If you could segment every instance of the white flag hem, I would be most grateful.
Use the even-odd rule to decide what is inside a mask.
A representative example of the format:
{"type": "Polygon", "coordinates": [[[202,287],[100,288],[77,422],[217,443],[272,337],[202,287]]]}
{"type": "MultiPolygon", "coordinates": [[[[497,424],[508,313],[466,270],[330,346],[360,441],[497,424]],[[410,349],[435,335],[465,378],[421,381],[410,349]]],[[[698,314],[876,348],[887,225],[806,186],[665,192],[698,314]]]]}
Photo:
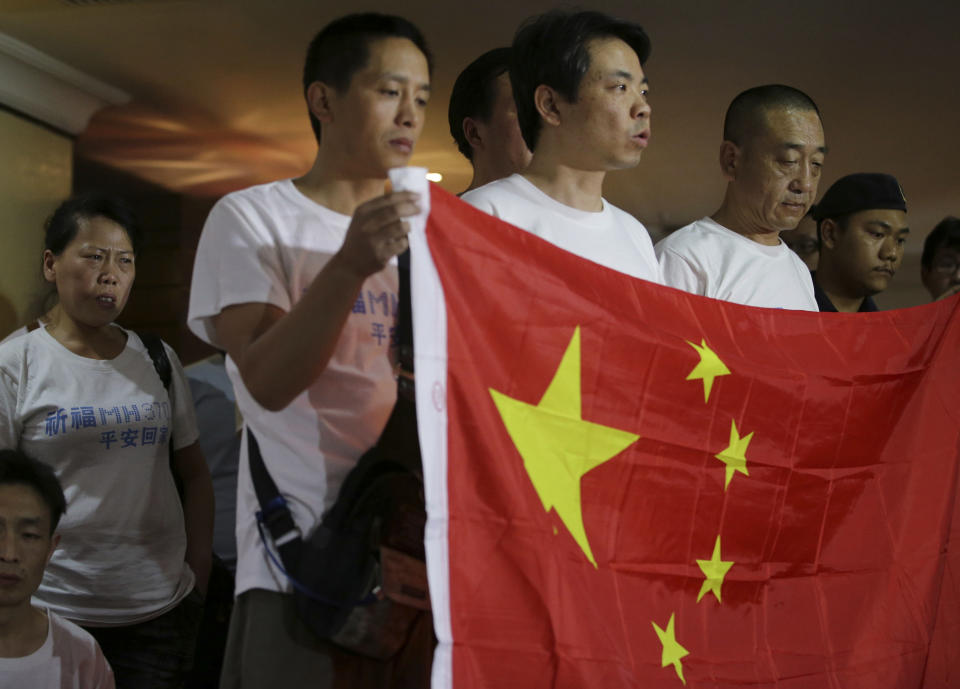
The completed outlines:
{"type": "Polygon", "coordinates": [[[452,636],[450,612],[448,526],[446,385],[447,381],[447,329],[445,303],[442,286],[427,243],[426,222],[429,214],[430,188],[423,168],[399,168],[389,171],[394,189],[415,191],[421,194],[421,214],[410,219],[411,281],[414,334],[414,365],[416,377],[416,403],[420,445],[423,464],[427,518],[425,541],[428,577],[434,627],[439,642],[434,654],[431,689],[452,689],[452,636]]]}

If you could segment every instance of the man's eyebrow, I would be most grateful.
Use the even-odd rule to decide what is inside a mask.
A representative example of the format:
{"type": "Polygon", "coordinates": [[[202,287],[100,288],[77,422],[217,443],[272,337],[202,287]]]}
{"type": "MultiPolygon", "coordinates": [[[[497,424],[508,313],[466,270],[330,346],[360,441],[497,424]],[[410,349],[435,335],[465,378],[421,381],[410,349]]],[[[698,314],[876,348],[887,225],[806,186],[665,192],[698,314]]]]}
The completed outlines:
{"type": "MultiPolygon", "coordinates": [[[[608,78],[621,78],[630,80],[634,80],[634,74],[628,71],[624,70],[614,70],[608,74],[608,78]]],[[[645,75],[641,80],[640,83],[645,84],[649,84],[649,81],[645,75]]]]}
{"type": "MultiPolygon", "coordinates": [[[[892,225],[888,222],[877,219],[873,220],[868,220],[865,224],[869,226],[878,226],[884,228],[882,229],[890,230],[894,229],[892,225]]],[[[907,227],[903,227],[896,230],[899,234],[909,234],[911,228],[907,227]]]]}
{"type": "MultiPolygon", "coordinates": [[[[802,151],[805,147],[805,145],[799,143],[791,142],[786,142],[783,146],[784,148],[792,150],[800,150],[802,151]]],[[[816,151],[825,155],[828,151],[828,147],[826,145],[817,147],[816,151]]]]}
{"type": "MultiPolygon", "coordinates": [[[[400,74],[388,72],[384,72],[380,76],[381,79],[389,81],[396,81],[407,85],[410,81],[409,77],[400,74]]],[[[431,87],[428,82],[419,85],[417,90],[431,91],[431,87]]]]}
{"type": "Polygon", "coordinates": [[[39,517],[28,517],[24,518],[18,518],[16,521],[17,525],[22,526],[29,526],[38,527],[41,525],[42,519],[39,517]]]}

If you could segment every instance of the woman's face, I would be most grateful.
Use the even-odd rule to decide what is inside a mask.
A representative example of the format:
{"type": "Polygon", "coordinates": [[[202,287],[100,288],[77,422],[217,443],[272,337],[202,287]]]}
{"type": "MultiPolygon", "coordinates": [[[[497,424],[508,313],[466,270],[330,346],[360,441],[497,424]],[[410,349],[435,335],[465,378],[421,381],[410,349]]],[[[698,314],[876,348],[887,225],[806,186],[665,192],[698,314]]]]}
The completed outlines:
{"type": "Polygon", "coordinates": [[[93,327],[103,326],[115,320],[123,310],[135,277],[135,266],[133,248],[126,231],[118,224],[102,216],[80,220],[77,234],[58,257],[48,250],[44,252],[44,277],[55,284],[61,307],[66,314],[77,322],[93,327]]]}

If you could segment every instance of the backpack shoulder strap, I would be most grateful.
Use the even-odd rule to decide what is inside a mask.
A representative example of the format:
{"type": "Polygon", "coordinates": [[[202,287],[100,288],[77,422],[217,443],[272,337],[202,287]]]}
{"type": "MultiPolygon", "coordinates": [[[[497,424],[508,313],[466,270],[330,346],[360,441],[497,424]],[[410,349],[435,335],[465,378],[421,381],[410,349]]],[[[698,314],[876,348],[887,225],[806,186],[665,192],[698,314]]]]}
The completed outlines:
{"type": "Polygon", "coordinates": [[[165,388],[169,390],[172,379],[172,367],[166,352],[161,338],[153,333],[135,332],[144,344],[153,363],[155,369],[165,388]]]}

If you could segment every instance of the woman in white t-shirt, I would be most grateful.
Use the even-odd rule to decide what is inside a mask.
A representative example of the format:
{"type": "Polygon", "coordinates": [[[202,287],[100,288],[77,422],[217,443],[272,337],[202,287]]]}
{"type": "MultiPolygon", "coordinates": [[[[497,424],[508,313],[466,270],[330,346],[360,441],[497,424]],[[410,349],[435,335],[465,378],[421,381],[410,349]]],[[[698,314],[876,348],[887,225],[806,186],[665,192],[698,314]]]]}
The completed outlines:
{"type": "Polygon", "coordinates": [[[125,307],[134,279],[140,233],[134,216],[122,202],[102,195],[84,195],[63,202],[46,224],[43,277],[55,286],[60,305],[58,317],[49,324],[0,345],[0,447],[18,448],[53,466],[64,488],[69,508],[60,526],[61,540],[51,559],[36,597],[48,609],[83,626],[96,638],[115,672],[118,688],[180,687],[190,668],[211,556],[213,496],[209,473],[197,444],[197,429],[187,381],[175,353],[163,345],[172,370],[167,390],[139,336],[113,323],[125,307]],[[171,470],[177,473],[182,485],[182,503],[171,470]]]}

